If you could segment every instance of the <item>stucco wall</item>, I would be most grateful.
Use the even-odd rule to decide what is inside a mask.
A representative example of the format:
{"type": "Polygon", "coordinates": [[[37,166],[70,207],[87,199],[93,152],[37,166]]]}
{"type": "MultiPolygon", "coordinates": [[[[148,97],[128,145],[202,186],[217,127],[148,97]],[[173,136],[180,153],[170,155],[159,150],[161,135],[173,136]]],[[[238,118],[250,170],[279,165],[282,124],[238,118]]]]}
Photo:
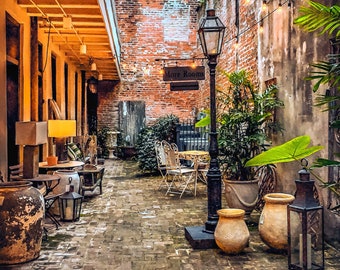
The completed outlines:
{"type": "MultiPolygon", "coordinates": [[[[322,145],[326,148],[309,159],[310,164],[317,157],[321,156],[327,159],[328,129],[328,114],[320,111],[322,110],[314,106],[316,96],[312,90],[312,82],[304,80],[310,70],[309,63],[318,60],[324,59],[329,51],[329,41],[325,38],[312,34],[302,32],[297,26],[293,24],[293,20],[298,16],[298,10],[300,6],[305,1],[294,1],[291,6],[284,5],[281,11],[275,12],[263,22],[264,31],[258,35],[259,44],[258,59],[258,63],[259,77],[262,82],[270,78],[276,77],[279,87],[279,97],[284,101],[285,105],[284,109],[280,110],[278,114],[278,118],[284,125],[285,130],[283,136],[277,135],[274,139],[274,144],[281,143],[301,135],[309,135],[312,141],[310,145],[322,145]]],[[[294,163],[289,163],[278,166],[278,173],[282,191],[292,193],[296,190],[294,181],[298,176],[297,172],[301,168],[300,164],[294,163]]],[[[271,3],[268,7],[269,12],[276,8],[275,3],[271,3]]],[[[324,94],[324,88],[318,92],[324,94]]],[[[321,175],[325,178],[325,173],[321,175]]]]}

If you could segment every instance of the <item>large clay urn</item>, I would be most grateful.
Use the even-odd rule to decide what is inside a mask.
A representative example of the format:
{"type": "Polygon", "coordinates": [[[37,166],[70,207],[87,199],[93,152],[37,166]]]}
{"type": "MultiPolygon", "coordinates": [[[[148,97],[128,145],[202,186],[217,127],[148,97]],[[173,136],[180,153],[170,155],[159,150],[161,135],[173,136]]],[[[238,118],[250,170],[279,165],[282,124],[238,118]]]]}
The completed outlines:
{"type": "Polygon", "coordinates": [[[78,172],[74,170],[58,170],[53,173],[60,176],[60,181],[58,185],[54,188],[53,193],[56,194],[63,194],[63,193],[68,191],[69,190],[69,186],[72,185],[74,186],[74,191],[78,193],[82,192],[81,191],[81,187],[80,178],[78,172]]]}
{"type": "Polygon", "coordinates": [[[225,196],[227,204],[229,208],[243,209],[245,212],[246,218],[249,216],[255,207],[258,199],[258,193],[259,189],[258,184],[258,180],[246,181],[242,181],[224,180],[225,190],[225,196]]]}
{"type": "Polygon", "coordinates": [[[265,204],[260,216],[259,223],[259,233],[261,238],[266,245],[273,249],[278,250],[287,250],[288,246],[287,231],[287,205],[294,201],[295,197],[293,195],[282,193],[270,193],[264,196],[265,204]]]}
{"type": "Polygon", "coordinates": [[[44,200],[42,195],[36,188],[32,187],[32,183],[27,181],[16,181],[10,182],[0,183],[0,264],[14,264],[26,262],[37,258],[40,254],[43,231],[44,205],[44,200]]]}
{"type": "Polygon", "coordinates": [[[218,247],[228,254],[236,254],[242,252],[247,245],[248,247],[250,234],[246,224],[244,220],[245,211],[241,209],[221,209],[217,211],[219,219],[214,233],[215,241],[218,247]]]}

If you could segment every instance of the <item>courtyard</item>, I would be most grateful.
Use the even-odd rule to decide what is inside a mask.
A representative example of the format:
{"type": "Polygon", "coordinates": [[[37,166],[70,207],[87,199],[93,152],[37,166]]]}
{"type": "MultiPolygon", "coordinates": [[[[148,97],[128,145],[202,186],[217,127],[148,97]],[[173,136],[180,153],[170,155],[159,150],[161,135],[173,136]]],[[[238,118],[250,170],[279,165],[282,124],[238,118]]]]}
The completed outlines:
{"type": "MultiPolygon", "coordinates": [[[[111,160],[107,159],[105,163],[105,173],[103,187],[103,194],[84,198],[81,217],[78,222],[64,222],[58,230],[47,220],[48,235],[47,240],[43,241],[39,258],[30,262],[19,265],[5,266],[0,267],[2,269],[32,270],[30,269],[59,270],[80,269],[87,270],[188,269],[196,270],[239,269],[248,269],[259,270],[267,269],[276,270],[287,269],[287,255],[273,252],[260,239],[256,224],[259,214],[252,213],[253,225],[249,226],[250,234],[250,245],[240,254],[231,256],[225,254],[219,249],[192,249],[184,234],[184,228],[190,226],[203,225],[206,220],[207,210],[207,201],[204,183],[199,185],[197,196],[184,195],[180,200],[177,195],[171,196],[165,196],[165,190],[158,190],[160,176],[146,175],[140,172],[135,161],[126,161],[118,159],[111,160]]],[[[333,270],[340,269],[340,252],[334,247],[326,245],[325,264],[327,270],[333,270]]],[[[226,204],[222,193],[222,206],[226,204]]]]}

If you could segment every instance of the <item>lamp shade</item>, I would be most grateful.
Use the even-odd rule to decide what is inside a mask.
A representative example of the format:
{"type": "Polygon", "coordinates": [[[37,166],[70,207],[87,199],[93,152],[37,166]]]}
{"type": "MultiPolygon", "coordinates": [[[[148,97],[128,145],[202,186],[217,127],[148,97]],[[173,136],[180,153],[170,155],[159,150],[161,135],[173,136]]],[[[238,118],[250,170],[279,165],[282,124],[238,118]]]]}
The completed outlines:
{"type": "Polygon", "coordinates": [[[59,138],[76,136],[76,120],[49,120],[48,123],[48,137],[52,137],[59,138]]]}
{"type": "Polygon", "coordinates": [[[208,57],[211,56],[216,56],[221,53],[222,45],[225,29],[225,27],[219,18],[215,14],[215,10],[211,9],[207,11],[207,16],[202,19],[198,32],[200,41],[204,55],[208,57]]]}
{"type": "Polygon", "coordinates": [[[34,121],[30,122],[16,122],[16,137],[15,139],[16,145],[31,145],[33,146],[42,144],[47,143],[47,123],[45,122],[37,122],[34,121]]]}

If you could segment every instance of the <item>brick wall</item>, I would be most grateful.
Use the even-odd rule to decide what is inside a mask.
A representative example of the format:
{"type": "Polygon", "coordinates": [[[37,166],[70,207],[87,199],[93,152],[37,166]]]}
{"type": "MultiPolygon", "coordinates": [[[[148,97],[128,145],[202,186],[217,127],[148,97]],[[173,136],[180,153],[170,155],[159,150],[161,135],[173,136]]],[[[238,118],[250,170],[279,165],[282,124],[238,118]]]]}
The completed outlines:
{"type": "MultiPolygon", "coordinates": [[[[157,61],[157,59],[165,59],[203,57],[197,36],[198,22],[201,16],[205,16],[205,7],[200,7],[199,1],[192,0],[184,1],[177,0],[161,1],[152,1],[140,0],[126,1],[116,1],[117,14],[119,25],[122,50],[121,58],[122,76],[121,82],[111,89],[99,89],[100,106],[98,110],[98,127],[107,126],[111,128],[118,128],[118,111],[117,106],[119,101],[134,100],[143,100],[146,104],[146,122],[151,123],[156,119],[169,113],[176,115],[182,119],[193,118],[196,112],[209,107],[209,70],[206,65],[207,81],[200,81],[200,91],[170,91],[169,85],[163,81],[160,72],[163,65],[170,66],[181,66],[190,65],[192,61],[157,61]]],[[[256,19],[255,9],[257,5],[256,1],[249,4],[244,4],[244,0],[240,0],[239,31],[235,26],[236,10],[235,1],[216,1],[216,13],[227,27],[225,37],[223,52],[219,58],[217,69],[231,71],[244,68],[252,72],[255,79],[257,75],[257,26],[253,27],[240,36],[238,41],[239,47],[235,49],[237,31],[241,32],[253,24],[256,19]]],[[[226,82],[224,77],[219,76],[217,71],[216,78],[218,87],[224,87],[226,82]]],[[[196,63],[205,65],[206,61],[196,63]]]]}
{"type": "MultiPolygon", "coordinates": [[[[197,44],[197,8],[200,2],[196,0],[181,1],[177,0],[161,1],[133,0],[116,1],[116,6],[121,42],[121,56],[122,78],[120,83],[110,90],[100,90],[100,106],[98,110],[98,127],[109,124],[115,126],[118,120],[117,105],[119,101],[134,100],[143,100],[146,104],[146,122],[150,123],[161,116],[172,113],[183,119],[192,118],[192,108],[201,108],[204,97],[200,91],[170,91],[169,84],[164,83],[160,71],[163,64],[170,66],[176,65],[176,61],[156,61],[156,59],[182,58],[190,58],[198,56],[196,52],[197,44]]],[[[192,62],[177,61],[178,66],[188,65],[192,62]]]]}

